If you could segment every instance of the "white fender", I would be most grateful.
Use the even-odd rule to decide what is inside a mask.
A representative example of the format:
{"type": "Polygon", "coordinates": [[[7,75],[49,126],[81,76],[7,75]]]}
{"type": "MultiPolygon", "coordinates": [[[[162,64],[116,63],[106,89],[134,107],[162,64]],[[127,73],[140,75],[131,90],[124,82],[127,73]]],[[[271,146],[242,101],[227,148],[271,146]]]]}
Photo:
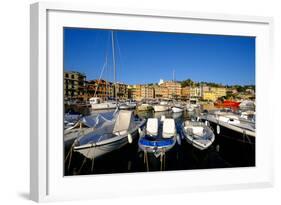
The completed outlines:
{"type": "Polygon", "coordinates": [[[179,134],[177,134],[176,137],[178,145],[181,145],[181,139],[179,134]]]}
{"type": "Polygon", "coordinates": [[[131,144],[133,141],[132,135],[129,133],[128,134],[128,142],[131,144]]]}
{"type": "Polygon", "coordinates": [[[207,126],[209,126],[209,123],[206,119],[205,124],[207,126]]]}
{"type": "Polygon", "coordinates": [[[138,128],[138,132],[140,137],[144,136],[145,132],[140,128],[138,128]]]}
{"type": "Polygon", "coordinates": [[[220,134],[220,126],[218,124],[216,128],[217,128],[216,131],[217,129],[217,134],[220,134]]]}
{"type": "Polygon", "coordinates": [[[216,147],[216,151],[219,152],[220,148],[220,146],[218,144],[216,147]]]}

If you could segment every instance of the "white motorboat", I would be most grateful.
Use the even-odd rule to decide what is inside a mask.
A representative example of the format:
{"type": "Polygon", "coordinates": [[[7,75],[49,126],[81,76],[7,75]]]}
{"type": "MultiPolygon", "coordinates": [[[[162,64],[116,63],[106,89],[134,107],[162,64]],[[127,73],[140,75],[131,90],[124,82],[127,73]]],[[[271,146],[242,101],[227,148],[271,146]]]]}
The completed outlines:
{"type": "Polygon", "coordinates": [[[146,153],[151,153],[155,155],[157,157],[161,155],[163,155],[168,151],[173,148],[177,140],[177,134],[176,130],[175,121],[174,119],[170,119],[162,118],[163,122],[160,121],[156,118],[149,118],[147,121],[146,129],[145,130],[142,134],[139,140],[138,144],[141,150],[146,153]]]}
{"type": "Polygon", "coordinates": [[[114,112],[106,112],[100,113],[95,116],[85,116],[81,118],[77,121],[72,126],[68,127],[64,130],[64,144],[65,148],[67,148],[72,145],[75,139],[82,136],[94,131],[96,129],[102,126],[104,122],[111,121],[114,117],[116,115],[116,111],[114,112]]]}
{"type": "Polygon", "coordinates": [[[97,97],[93,97],[89,99],[90,104],[92,109],[95,110],[102,110],[111,109],[115,109],[117,106],[115,101],[103,101],[102,98],[97,97]]]}
{"type": "Polygon", "coordinates": [[[169,110],[169,106],[168,105],[164,105],[158,104],[160,105],[154,105],[153,108],[155,112],[161,112],[168,111],[169,110]]]}
{"type": "Polygon", "coordinates": [[[118,105],[118,108],[121,110],[129,110],[133,108],[129,108],[131,107],[126,104],[126,103],[122,103],[118,105]]]}
{"type": "Polygon", "coordinates": [[[194,107],[192,107],[188,105],[187,106],[187,111],[189,112],[193,112],[195,110],[194,107]]]}
{"type": "Polygon", "coordinates": [[[153,109],[153,108],[150,104],[144,103],[140,105],[137,107],[138,112],[139,111],[148,111],[153,109]]]}
{"type": "Polygon", "coordinates": [[[242,111],[240,115],[241,118],[254,122],[255,122],[256,115],[255,111],[249,110],[247,111],[242,111]]]}
{"type": "Polygon", "coordinates": [[[242,101],[239,105],[240,109],[254,109],[255,107],[255,102],[251,100],[246,100],[242,101]]]}
{"type": "Polygon", "coordinates": [[[184,110],[184,108],[180,106],[173,106],[172,109],[173,112],[176,113],[183,112],[184,110]]]}
{"type": "Polygon", "coordinates": [[[236,114],[231,112],[219,111],[213,111],[215,112],[210,112],[203,115],[198,118],[203,121],[207,121],[211,125],[218,135],[224,136],[244,143],[255,144],[255,122],[245,119],[236,114]]]}
{"type": "Polygon", "coordinates": [[[163,105],[168,105],[170,103],[167,101],[160,101],[160,103],[158,104],[163,105]]]}
{"type": "Polygon", "coordinates": [[[211,146],[215,139],[215,135],[211,129],[211,128],[206,125],[202,122],[192,121],[186,121],[182,123],[182,129],[183,135],[187,142],[191,144],[195,147],[201,150],[207,149],[207,148],[211,146]]]}
{"type": "Polygon", "coordinates": [[[138,104],[134,101],[130,100],[131,101],[127,101],[126,104],[129,108],[130,109],[135,109],[137,105],[138,104]]]}
{"type": "Polygon", "coordinates": [[[126,110],[135,109],[136,107],[136,103],[135,102],[127,101],[129,102],[125,102],[118,105],[118,108],[121,110],[126,110]]]}
{"type": "Polygon", "coordinates": [[[133,142],[133,140],[137,138],[139,130],[144,124],[146,120],[138,118],[134,118],[133,111],[120,110],[114,119],[109,121],[104,122],[100,127],[89,133],[77,139],[74,144],[73,151],[81,153],[83,155],[87,158],[92,159],[102,156],[113,151],[121,148],[127,144],[133,142]]]}

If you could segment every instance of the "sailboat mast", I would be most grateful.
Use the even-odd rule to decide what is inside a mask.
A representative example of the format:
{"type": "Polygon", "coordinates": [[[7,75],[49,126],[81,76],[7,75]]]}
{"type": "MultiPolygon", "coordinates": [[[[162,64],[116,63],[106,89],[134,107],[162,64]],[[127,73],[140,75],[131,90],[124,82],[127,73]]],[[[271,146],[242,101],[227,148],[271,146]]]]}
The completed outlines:
{"type": "Polygon", "coordinates": [[[172,95],[173,99],[174,101],[175,95],[175,71],[173,68],[173,97],[172,95]]]}
{"type": "MultiPolygon", "coordinates": [[[[109,97],[108,94],[107,83],[107,79],[105,82],[106,82],[105,96],[105,97],[107,101],[109,97]]],[[[106,57],[106,63],[105,72],[107,75],[107,54],[106,57]]]]}
{"type": "Polygon", "coordinates": [[[117,96],[116,81],[116,70],[115,55],[115,49],[114,38],[114,34],[112,30],[111,32],[112,48],[113,65],[114,71],[114,96],[117,102],[117,96]]]}

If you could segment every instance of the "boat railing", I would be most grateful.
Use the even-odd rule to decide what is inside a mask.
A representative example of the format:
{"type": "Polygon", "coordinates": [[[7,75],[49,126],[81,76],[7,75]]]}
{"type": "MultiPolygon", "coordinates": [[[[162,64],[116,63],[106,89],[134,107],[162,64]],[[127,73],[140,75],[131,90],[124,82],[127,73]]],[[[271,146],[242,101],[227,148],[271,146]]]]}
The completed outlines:
{"type": "Polygon", "coordinates": [[[229,116],[229,113],[218,113],[214,114],[219,121],[219,118],[217,118],[221,116],[228,119],[227,123],[230,122],[232,121],[230,120],[238,120],[240,124],[241,123],[250,124],[254,125],[255,123],[247,119],[245,119],[239,116],[240,115],[233,114],[233,116],[229,116]]]}

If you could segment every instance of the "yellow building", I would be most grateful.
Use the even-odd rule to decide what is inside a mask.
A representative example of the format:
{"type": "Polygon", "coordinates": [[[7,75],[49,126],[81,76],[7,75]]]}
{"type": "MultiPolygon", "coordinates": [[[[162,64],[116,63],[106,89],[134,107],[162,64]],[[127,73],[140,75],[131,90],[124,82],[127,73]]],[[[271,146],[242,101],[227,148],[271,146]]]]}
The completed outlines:
{"type": "Polygon", "coordinates": [[[213,102],[217,100],[217,98],[214,92],[212,91],[204,91],[203,94],[203,100],[213,101],[213,102]]]}
{"type": "Polygon", "coordinates": [[[181,98],[182,100],[186,100],[190,98],[190,87],[188,86],[184,87],[182,87],[181,92],[181,98]]]}
{"type": "Polygon", "coordinates": [[[141,85],[132,85],[128,86],[128,98],[139,101],[141,100],[141,85]]]}
{"type": "Polygon", "coordinates": [[[211,90],[212,91],[214,92],[217,98],[224,96],[226,96],[226,88],[224,87],[212,87],[211,90]]]}
{"type": "Polygon", "coordinates": [[[214,87],[204,86],[202,89],[202,96],[203,100],[206,100],[215,101],[219,98],[225,96],[226,96],[226,88],[224,87],[214,87]]]}
{"type": "Polygon", "coordinates": [[[201,98],[202,96],[202,92],[201,87],[191,87],[190,90],[190,97],[195,98],[201,98]]]}

